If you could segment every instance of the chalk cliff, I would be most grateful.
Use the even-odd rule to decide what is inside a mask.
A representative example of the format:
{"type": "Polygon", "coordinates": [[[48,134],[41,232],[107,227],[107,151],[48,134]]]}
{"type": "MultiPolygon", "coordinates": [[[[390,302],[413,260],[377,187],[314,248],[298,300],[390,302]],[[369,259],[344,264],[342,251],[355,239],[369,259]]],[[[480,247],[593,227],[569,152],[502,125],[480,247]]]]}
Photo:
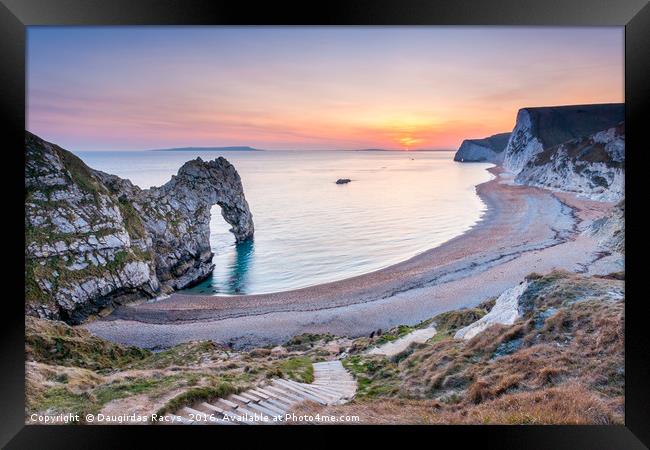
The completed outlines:
{"type": "Polygon", "coordinates": [[[624,199],[619,202],[608,216],[594,221],[592,225],[585,231],[596,237],[600,246],[607,250],[625,254],[625,203],[624,199]]]}
{"type": "Polygon", "coordinates": [[[589,136],[571,140],[559,145],[548,148],[534,155],[523,167],[516,177],[514,182],[524,184],[576,193],[599,201],[620,201],[624,196],[625,135],[624,124],[622,123],[615,127],[595,133],[589,136]]]}
{"type": "Polygon", "coordinates": [[[505,169],[515,174],[519,173],[526,164],[537,154],[544,150],[574,139],[591,135],[603,130],[614,127],[624,120],[624,104],[595,104],[593,105],[579,105],[533,108],[523,108],[518,112],[515,126],[505,150],[503,165],[505,169]]]}
{"type": "Polygon", "coordinates": [[[454,161],[463,162],[489,162],[497,164],[501,164],[504,157],[504,151],[510,137],[511,133],[501,133],[482,139],[468,139],[464,140],[454,157],[454,161]]]}
{"type": "Polygon", "coordinates": [[[252,216],[245,198],[240,178],[234,167],[222,157],[204,163],[200,158],[185,163],[171,180],[163,186],[143,190],[124,179],[89,168],[75,155],[26,131],[25,202],[26,245],[25,249],[26,313],[38,317],[63,320],[69,323],[79,323],[89,316],[121,303],[152,297],[196,283],[207,276],[214,268],[209,240],[210,209],[215,204],[221,206],[223,218],[230,224],[237,241],[252,238],[254,231],[252,216]]]}

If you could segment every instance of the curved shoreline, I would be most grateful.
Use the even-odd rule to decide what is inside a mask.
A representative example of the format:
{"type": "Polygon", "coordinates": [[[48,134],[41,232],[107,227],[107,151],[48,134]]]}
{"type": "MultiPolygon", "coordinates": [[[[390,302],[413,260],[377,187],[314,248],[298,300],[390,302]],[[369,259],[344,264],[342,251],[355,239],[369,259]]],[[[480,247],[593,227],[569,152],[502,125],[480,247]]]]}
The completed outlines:
{"type": "Polygon", "coordinates": [[[463,234],[407,260],[379,270],[339,281],[279,293],[221,297],[182,294],[176,293],[159,301],[119,307],[106,318],[84,325],[89,331],[113,341],[152,348],[169,346],[195,339],[211,339],[233,343],[237,347],[278,343],[302,332],[330,332],[343,335],[356,336],[401,323],[414,323],[443,311],[477,304],[518,282],[528,273],[557,267],[572,270],[582,265],[586,267],[592,260],[596,245],[578,232],[581,222],[592,219],[585,211],[596,217],[604,215],[611,205],[564,196],[538,188],[507,184],[499,177],[500,167],[487,169],[497,177],[479,185],[475,189],[488,208],[478,223],[463,234]],[[564,251],[555,248],[577,243],[564,251]]]}

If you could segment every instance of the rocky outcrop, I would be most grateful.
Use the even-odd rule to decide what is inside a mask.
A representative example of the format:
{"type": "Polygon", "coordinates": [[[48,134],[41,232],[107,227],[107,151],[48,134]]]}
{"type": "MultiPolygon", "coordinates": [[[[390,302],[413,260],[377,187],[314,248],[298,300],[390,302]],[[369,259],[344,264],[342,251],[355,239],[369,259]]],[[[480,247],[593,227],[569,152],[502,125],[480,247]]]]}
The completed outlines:
{"type": "Polygon", "coordinates": [[[608,216],[595,220],[587,231],[598,239],[598,245],[607,250],[621,253],[625,253],[625,204],[623,199],[616,205],[608,216]]]}
{"type": "Polygon", "coordinates": [[[25,176],[26,192],[25,226],[26,230],[26,313],[38,317],[63,320],[69,323],[79,323],[90,315],[117,304],[154,296],[190,285],[204,278],[213,268],[209,237],[210,208],[219,205],[237,240],[241,241],[252,237],[255,230],[239,176],[233,166],[222,157],[206,163],[199,158],[183,165],[176,176],[163,186],[142,190],[127,180],[92,169],[71,153],[32,134],[27,131],[25,176]]]}
{"type": "Polygon", "coordinates": [[[515,321],[521,317],[521,312],[519,306],[519,299],[526,290],[529,282],[525,281],[518,285],[506,290],[499,296],[490,312],[475,322],[457,331],[454,336],[455,339],[462,339],[469,340],[494,324],[511,325],[515,323],[515,321]]]}
{"type": "Polygon", "coordinates": [[[127,180],[97,171],[94,173],[101,181],[118,199],[131,205],[153,243],[153,253],[157,276],[163,286],[175,289],[181,289],[205,278],[214,268],[209,238],[210,209],[214,205],[220,205],[223,218],[232,226],[231,230],[239,243],[253,236],[254,229],[251,215],[244,194],[240,178],[234,167],[223,156],[212,161],[205,162],[199,158],[185,163],[171,180],[163,186],[142,190],[127,180]]]}
{"type": "Polygon", "coordinates": [[[536,186],[575,193],[600,201],[620,201],[624,196],[625,131],[623,122],[617,126],[585,137],[574,139],[559,145],[548,148],[533,156],[523,167],[515,179],[516,183],[536,186]]]}
{"type": "Polygon", "coordinates": [[[529,160],[546,149],[580,137],[584,137],[615,126],[624,120],[624,104],[597,104],[595,105],[580,105],[532,108],[526,108],[519,110],[514,128],[505,150],[503,165],[505,169],[515,174],[519,173],[529,160]]]}
{"type": "Polygon", "coordinates": [[[504,151],[510,137],[511,133],[500,133],[481,139],[467,139],[463,141],[459,149],[454,156],[454,161],[463,162],[489,162],[497,164],[501,164],[504,157],[504,151]]]}
{"type": "Polygon", "coordinates": [[[544,275],[531,273],[519,284],[506,290],[499,296],[490,312],[475,322],[457,331],[454,336],[455,339],[469,340],[495,325],[513,325],[520,319],[531,319],[532,329],[541,329],[546,319],[552,316],[562,308],[581,302],[593,302],[614,303],[624,298],[624,284],[604,277],[586,277],[568,272],[556,270],[544,275]]]}

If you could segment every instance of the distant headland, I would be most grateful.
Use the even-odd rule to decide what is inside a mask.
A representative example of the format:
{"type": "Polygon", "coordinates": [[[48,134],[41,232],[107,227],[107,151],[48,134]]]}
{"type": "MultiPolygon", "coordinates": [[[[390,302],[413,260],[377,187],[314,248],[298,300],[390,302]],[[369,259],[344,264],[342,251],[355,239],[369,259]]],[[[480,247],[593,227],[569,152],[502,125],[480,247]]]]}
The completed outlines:
{"type": "Polygon", "coordinates": [[[227,146],[223,147],[182,147],[176,148],[154,149],[148,151],[165,152],[204,152],[227,151],[264,151],[264,150],[255,148],[248,146],[227,146]]]}

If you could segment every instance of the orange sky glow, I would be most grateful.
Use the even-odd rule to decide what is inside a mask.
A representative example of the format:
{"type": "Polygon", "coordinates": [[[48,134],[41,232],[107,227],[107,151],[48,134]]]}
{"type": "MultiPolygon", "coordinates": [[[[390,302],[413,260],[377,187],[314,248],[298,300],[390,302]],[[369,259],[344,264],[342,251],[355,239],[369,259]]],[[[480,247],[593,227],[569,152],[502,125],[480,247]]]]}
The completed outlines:
{"type": "Polygon", "coordinates": [[[623,28],[424,27],[275,27],[149,27],[85,28],[31,27],[28,32],[28,129],[72,150],[131,150],[174,147],[247,145],[265,149],[457,149],[463,139],[481,137],[512,130],[517,110],[523,107],[623,101],[623,28]]]}

